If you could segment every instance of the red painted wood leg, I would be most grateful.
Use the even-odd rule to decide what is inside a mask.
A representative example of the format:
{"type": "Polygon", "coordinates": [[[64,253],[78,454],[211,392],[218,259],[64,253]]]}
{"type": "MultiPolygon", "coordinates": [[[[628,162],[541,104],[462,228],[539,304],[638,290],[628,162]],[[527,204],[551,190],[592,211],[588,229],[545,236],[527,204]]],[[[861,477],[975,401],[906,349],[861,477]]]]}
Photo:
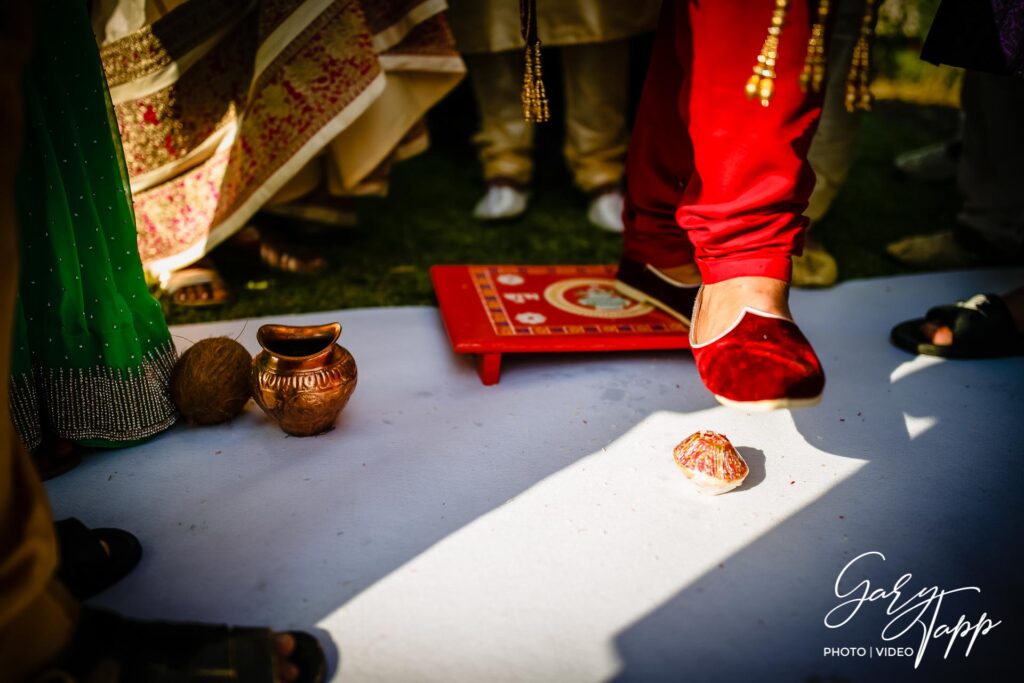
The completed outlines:
{"type": "Polygon", "coordinates": [[[486,386],[497,384],[500,378],[500,373],[501,353],[484,353],[477,355],[477,369],[482,383],[486,386]]]}

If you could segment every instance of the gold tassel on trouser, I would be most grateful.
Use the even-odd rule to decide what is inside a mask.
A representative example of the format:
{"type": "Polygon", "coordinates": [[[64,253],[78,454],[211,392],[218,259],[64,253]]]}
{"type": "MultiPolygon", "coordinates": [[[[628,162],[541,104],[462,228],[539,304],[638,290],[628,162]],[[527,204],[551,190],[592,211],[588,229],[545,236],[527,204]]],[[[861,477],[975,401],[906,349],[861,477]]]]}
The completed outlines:
{"type": "Polygon", "coordinates": [[[829,10],[829,0],[819,0],[816,20],[812,27],[811,35],[808,44],[804,67],[800,77],[801,90],[806,93],[809,89],[815,93],[820,92],[825,73],[826,62],[825,49],[825,27],[829,10]]]}
{"type": "Polygon", "coordinates": [[[869,89],[870,67],[870,49],[874,31],[876,0],[865,0],[865,11],[862,21],[859,39],[854,49],[850,70],[846,82],[846,93],[845,104],[848,111],[852,112],[858,109],[863,110],[870,110],[873,97],[869,89]]]}
{"type": "Polygon", "coordinates": [[[784,22],[789,0],[776,0],[775,7],[766,39],[753,70],[753,74],[748,81],[745,90],[748,98],[758,97],[762,106],[767,107],[774,91],[775,67],[777,59],[781,33],[784,22]]]}
{"type": "Polygon", "coordinates": [[[550,119],[549,106],[542,77],[541,52],[541,44],[538,36],[536,10],[536,0],[520,0],[521,31],[525,42],[524,55],[524,70],[522,94],[523,115],[526,122],[544,122],[550,119]]]}

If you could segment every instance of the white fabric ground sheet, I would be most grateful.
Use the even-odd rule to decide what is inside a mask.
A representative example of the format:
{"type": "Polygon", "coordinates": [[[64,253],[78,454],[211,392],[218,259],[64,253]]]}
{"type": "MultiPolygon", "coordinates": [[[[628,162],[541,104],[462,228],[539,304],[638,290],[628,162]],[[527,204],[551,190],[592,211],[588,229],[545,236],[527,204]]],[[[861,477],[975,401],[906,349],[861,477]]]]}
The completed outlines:
{"type": "MultiPolygon", "coordinates": [[[[997,665],[1022,617],[1018,557],[1021,538],[1024,358],[964,362],[912,357],[888,344],[890,327],[939,303],[1024,284],[1024,269],[946,273],[846,283],[832,290],[793,293],[794,314],[822,357],[828,382],[824,401],[812,410],[750,414],[718,406],[700,384],[689,353],[580,354],[506,357],[500,385],[482,387],[469,358],[453,355],[436,309],[425,307],[341,311],[271,318],[277,323],[308,324],[339,320],[359,368],[359,384],[336,429],[317,438],[288,438],[252,404],[231,424],[201,429],[180,425],[141,447],[90,455],[81,467],[47,485],[57,516],[130,529],[142,539],[146,554],[137,570],[93,602],[143,618],[189,619],[313,629],[329,648],[336,681],[862,681],[953,680],[997,665]],[[752,472],[742,489],[715,498],[701,497],[673,463],[672,446],[700,428],[725,432],[748,461],[752,472]],[[825,628],[824,615],[838,603],[836,577],[851,559],[873,550],[848,570],[839,592],[859,594],[864,579],[885,591],[838,628],[825,628]],[[950,637],[934,638],[941,624],[976,623],[983,613],[1002,624],[974,638],[964,630],[943,660],[950,637]],[[911,656],[886,656],[874,647],[920,647],[924,628],[938,614],[918,672],[911,656]],[[908,602],[921,606],[888,632],[911,626],[905,636],[887,643],[881,631],[908,602]],[[947,590],[973,585],[981,590],[946,595],[939,606],[913,594],[932,586],[947,590]],[[913,574],[893,607],[892,584],[906,572],[913,574]]],[[[256,352],[256,320],[177,327],[178,344],[227,333],[256,352]]]]}

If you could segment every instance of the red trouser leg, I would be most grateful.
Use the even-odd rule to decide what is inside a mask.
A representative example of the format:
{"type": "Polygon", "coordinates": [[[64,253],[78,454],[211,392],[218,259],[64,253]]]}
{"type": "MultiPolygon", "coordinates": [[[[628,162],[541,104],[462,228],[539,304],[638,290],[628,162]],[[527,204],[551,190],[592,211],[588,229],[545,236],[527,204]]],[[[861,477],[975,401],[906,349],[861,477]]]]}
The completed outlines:
{"type": "MultiPolygon", "coordinates": [[[[789,281],[792,256],[801,253],[805,220],[802,215],[815,180],[806,157],[820,111],[820,97],[804,95],[798,86],[810,31],[807,0],[791,1],[783,30],[776,68],[775,93],[768,108],[746,98],[744,87],[770,24],[773,3],[738,0],[701,1],[667,0],[662,19],[672,23],[659,26],[659,41],[670,31],[674,50],[655,48],[636,127],[659,126],[653,133],[634,130],[630,159],[630,204],[638,210],[661,207],[676,194],[675,223],[685,231],[706,284],[743,276],[763,276],[789,281]],[[684,146],[672,137],[687,131],[693,159],[677,151],[684,146]],[[681,197],[670,189],[672,179],[685,184],[681,197]],[[675,58],[675,69],[661,62],[675,58]],[[646,110],[671,111],[672,116],[646,110]]],[[[680,264],[678,242],[668,230],[645,229],[641,220],[627,221],[626,256],[662,267],[680,264]]]]}
{"type": "Polygon", "coordinates": [[[693,247],[687,235],[677,224],[675,214],[687,182],[693,171],[693,154],[688,131],[674,103],[674,95],[683,89],[684,74],[680,59],[676,52],[677,3],[668,0],[663,2],[651,58],[632,132],[627,159],[624,219],[624,255],[629,259],[661,268],[694,262],[693,247]]]}

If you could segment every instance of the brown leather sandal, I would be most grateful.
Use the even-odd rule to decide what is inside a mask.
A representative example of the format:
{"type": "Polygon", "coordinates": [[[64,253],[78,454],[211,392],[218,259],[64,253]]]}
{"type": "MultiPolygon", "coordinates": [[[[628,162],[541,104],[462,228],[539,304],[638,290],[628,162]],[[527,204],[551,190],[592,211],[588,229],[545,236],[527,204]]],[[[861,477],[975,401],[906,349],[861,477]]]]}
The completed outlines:
{"type": "Polygon", "coordinates": [[[259,256],[264,265],[274,270],[282,272],[308,276],[318,275],[328,267],[328,260],[311,248],[296,241],[293,236],[283,230],[264,226],[259,229],[260,238],[259,249],[259,256]]]}
{"type": "Polygon", "coordinates": [[[226,305],[234,301],[234,297],[216,269],[210,266],[199,265],[177,271],[170,275],[162,289],[169,294],[174,305],[182,307],[197,308],[206,308],[226,305]],[[200,287],[204,288],[206,296],[197,298],[189,296],[189,291],[200,287]]]}

